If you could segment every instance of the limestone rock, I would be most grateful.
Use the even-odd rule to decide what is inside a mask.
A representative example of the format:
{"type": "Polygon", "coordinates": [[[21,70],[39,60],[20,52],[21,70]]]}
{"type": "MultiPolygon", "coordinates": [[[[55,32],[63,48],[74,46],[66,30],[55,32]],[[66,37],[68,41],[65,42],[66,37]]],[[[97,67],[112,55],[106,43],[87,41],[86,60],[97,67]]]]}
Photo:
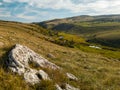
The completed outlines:
{"type": "Polygon", "coordinates": [[[68,84],[66,84],[66,89],[64,90],[81,90],[78,88],[76,88],[68,84]]]}
{"type": "Polygon", "coordinates": [[[30,67],[29,62],[30,62],[40,67],[44,68],[59,69],[60,69],[60,67],[56,65],[55,64],[50,62],[46,59],[36,53],[30,49],[28,47],[17,44],[15,44],[17,45],[13,48],[9,54],[9,60],[7,62],[8,68],[12,70],[14,72],[19,74],[20,75],[24,75],[24,80],[25,78],[26,82],[33,84],[38,83],[40,80],[41,79],[47,80],[46,79],[50,80],[50,79],[47,74],[48,73],[46,73],[42,70],[40,70],[38,71],[31,68],[30,67]]]}
{"type": "Polygon", "coordinates": [[[55,84],[56,90],[63,90],[57,83],[56,86],[55,84]]]}
{"type": "Polygon", "coordinates": [[[24,73],[24,77],[25,81],[31,84],[39,83],[40,81],[39,77],[37,76],[37,72],[39,71],[31,69],[29,70],[28,70],[24,73]]]}
{"type": "Polygon", "coordinates": [[[66,73],[67,77],[71,80],[76,80],[77,82],[78,78],[77,77],[70,73],[66,73]]]}
{"type": "MultiPolygon", "coordinates": [[[[58,69],[56,70],[61,70],[61,68],[53,63],[50,62],[46,59],[36,53],[30,49],[28,47],[17,44],[15,46],[10,52],[8,56],[9,58],[7,62],[8,68],[12,70],[14,72],[20,74],[18,75],[23,75],[26,82],[31,84],[33,85],[37,83],[41,82],[41,80],[51,80],[48,75],[47,73],[42,70],[36,70],[32,68],[31,67],[31,63],[39,67],[52,69],[54,70],[58,69]]],[[[79,90],[79,89],[69,85],[70,84],[64,84],[65,86],[65,88],[62,88],[62,85],[61,87],[57,84],[55,85],[57,90],[79,90]]],[[[72,80],[77,80],[77,79],[73,74],[67,73],[68,78],[72,80]]]]}
{"type": "Polygon", "coordinates": [[[61,88],[58,84],[54,85],[56,86],[56,90],[81,90],[78,88],[76,88],[68,84],[67,85],[66,83],[64,88],[61,88]]]}
{"type": "Polygon", "coordinates": [[[29,68],[29,62],[30,62],[34,63],[43,68],[45,68],[58,69],[60,68],[56,65],[50,62],[46,59],[36,53],[30,49],[25,46],[24,46],[17,44],[16,45],[12,50],[9,55],[9,61],[8,62],[9,66],[13,66],[10,68],[15,68],[15,71],[21,73],[25,71],[25,68],[29,68]]]}

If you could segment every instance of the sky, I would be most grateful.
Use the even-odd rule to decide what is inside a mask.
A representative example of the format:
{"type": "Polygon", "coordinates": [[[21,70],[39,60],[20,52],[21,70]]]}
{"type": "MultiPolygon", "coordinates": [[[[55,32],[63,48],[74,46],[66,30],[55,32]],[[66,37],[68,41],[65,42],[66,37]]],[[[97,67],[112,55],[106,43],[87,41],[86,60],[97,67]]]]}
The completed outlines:
{"type": "Polygon", "coordinates": [[[0,20],[14,21],[25,22],[39,22],[47,20],[62,18],[75,16],[84,15],[101,15],[116,14],[120,14],[120,0],[0,0],[0,20]]]}

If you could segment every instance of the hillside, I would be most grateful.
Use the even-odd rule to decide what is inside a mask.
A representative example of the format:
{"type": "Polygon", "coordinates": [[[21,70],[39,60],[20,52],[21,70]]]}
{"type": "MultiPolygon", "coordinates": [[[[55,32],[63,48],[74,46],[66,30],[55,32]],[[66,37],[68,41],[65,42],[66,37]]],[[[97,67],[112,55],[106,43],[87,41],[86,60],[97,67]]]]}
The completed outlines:
{"type": "Polygon", "coordinates": [[[86,38],[89,42],[91,42],[100,44],[113,47],[118,47],[119,49],[120,41],[120,36],[119,38],[120,32],[120,15],[108,15],[94,16],[90,16],[84,15],[82,16],[78,16],[69,18],[59,19],[37,23],[39,25],[45,28],[54,30],[55,31],[65,32],[67,33],[76,34],[86,38]],[[112,38],[113,37],[115,38],[112,38]]]}
{"type": "MultiPolygon", "coordinates": [[[[61,82],[69,83],[70,84],[75,87],[80,88],[80,90],[107,90],[105,89],[113,90],[117,90],[119,89],[120,81],[120,51],[116,49],[112,49],[107,47],[101,46],[100,47],[104,49],[95,49],[88,46],[92,44],[91,43],[87,43],[85,39],[80,37],[80,36],[62,33],[56,32],[49,30],[47,30],[37,25],[33,24],[20,23],[16,22],[0,21],[0,73],[0,89],[3,90],[41,90],[41,88],[44,90],[53,90],[53,83],[57,82],[57,83],[61,84],[61,82]],[[64,79],[64,75],[57,71],[53,71],[48,69],[46,70],[49,75],[50,75],[52,79],[54,76],[53,82],[46,81],[42,81],[42,83],[33,86],[28,84],[24,81],[23,77],[8,70],[5,63],[8,58],[8,54],[15,44],[20,44],[26,46],[30,48],[40,55],[41,55],[48,60],[53,63],[54,63],[64,69],[62,73],[67,72],[73,73],[74,75],[78,77],[78,81],[72,81],[65,78],[64,79]],[[53,58],[47,56],[51,54],[51,55],[55,57],[53,58]]],[[[102,38],[103,37],[107,36],[105,34],[101,34],[103,35],[102,38]]],[[[116,38],[120,39],[118,38],[115,32],[115,34],[116,38]]],[[[34,65],[31,67],[35,68],[37,67],[33,67],[34,65]]],[[[101,37],[99,34],[98,37],[101,37]]]]}

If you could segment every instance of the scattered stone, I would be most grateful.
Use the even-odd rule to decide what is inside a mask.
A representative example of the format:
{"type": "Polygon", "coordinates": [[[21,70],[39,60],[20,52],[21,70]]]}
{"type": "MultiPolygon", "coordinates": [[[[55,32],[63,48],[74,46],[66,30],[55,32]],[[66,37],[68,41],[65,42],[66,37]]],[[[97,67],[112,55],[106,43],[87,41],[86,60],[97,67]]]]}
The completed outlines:
{"type": "Polygon", "coordinates": [[[76,88],[68,84],[66,84],[66,89],[64,90],[81,90],[78,88],[76,88]]]}
{"type": "Polygon", "coordinates": [[[55,58],[55,56],[53,54],[49,53],[47,55],[48,58],[55,58]]]}
{"type": "Polygon", "coordinates": [[[14,41],[17,40],[12,37],[9,37],[10,40],[14,41]]]}
{"type": "Polygon", "coordinates": [[[71,80],[73,80],[77,81],[78,79],[76,76],[70,73],[66,73],[67,77],[71,80]]]}
{"type": "Polygon", "coordinates": [[[17,40],[13,38],[10,40],[14,41],[17,40]]]}
{"type": "MultiPolygon", "coordinates": [[[[19,75],[23,75],[26,82],[31,84],[33,85],[37,83],[40,83],[42,79],[43,80],[51,80],[48,75],[47,73],[42,70],[36,70],[30,67],[32,66],[30,66],[32,62],[33,65],[37,65],[38,67],[47,68],[55,70],[58,69],[56,70],[61,70],[61,68],[53,63],[50,62],[46,59],[36,53],[30,49],[28,47],[17,44],[15,46],[10,52],[8,56],[9,58],[7,62],[8,68],[12,70],[10,71],[12,71],[19,74],[19,75]]],[[[79,89],[69,85],[70,84],[63,84],[64,87],[61,86],[61,88],[58,84],[54,85],[56,86],[56,90],[79,90],[79,89]]],[[[76,78],[73,74],[69,73],[67,73],[68,78],[72,80],[78,80],[78,78],[76,78]]]]}
{"type": "Polygon", "coordinates": [[[65,36],[60,36],[59,38],[60,40],[65,38],[63,37],[65,36]]]}
{"type": "Polygon", "coordinates": [[[103,49],[101,47],[95,46],[89,46],[89,47],[97,49],[103,49]]]}
{"type": "Polygon", "coordinates": [[[78,88],[76,88],[68,84],[64,84],[64,88],[60,87],[58,84],[54,85],[56,86],[56,90],[81,90],[78,88]]]}
{"type": "Polygon", "coordinates": [[[63,90],[57,83],[56,86],[55,84],[56,90],[63,90]]]}

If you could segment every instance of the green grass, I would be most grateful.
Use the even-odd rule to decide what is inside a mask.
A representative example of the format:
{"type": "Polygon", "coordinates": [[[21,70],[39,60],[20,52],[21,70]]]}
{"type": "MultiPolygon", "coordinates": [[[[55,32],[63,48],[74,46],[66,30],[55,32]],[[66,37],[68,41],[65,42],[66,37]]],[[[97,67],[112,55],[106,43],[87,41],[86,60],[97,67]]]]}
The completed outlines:
{"type": "MultiPolygon", "coordinates": [[[[81,89],[82,90],[104,90],[108,89],[111,90],[115,90],[119,89],[120,75],[119,77],[120,67],[120,60],[119,62],[120,56],[119,58],[120,53],[119,51],[105,50],[99,50],[91,48],[90,48],[86,45],[81,44],[77,44],[78,46],[75,45],[73,48],[57,45],[59,44],[51,43],[53,42],[48,39],[52,38],[52,40],[59,37],[59,33],[56,36],[54,32],[44,30],[44,29],[36,25],[32,24],[26,24],[10,22],[0,22],[0,34],[3,38],[0,38],[0,42],[2,42],[5,44],[2,46],[0,46],[0,65],[1,63],[0,70],[0,81],[1,79],[0,85],[0,89],[5,90],[9,89],[10,90],[34,90],[42,88],[44,90],[49,90],[54,89],[53,85],[56,81],[59,85],[62,82],[66,82],[72,85],[81,89]],[[27,46],[50,61],[54,63],[63,68],[63,72],[53,71],[49,69],[45,70],[53,80],[52,82],[44,81],[40,82],[42,83],[37,85],[33,86],[28,85],[23,79],[23,77],[13,73],[7,70],[5,65],[4,63],[8,57],[7,57],[9,50],[17,43],[27,46]],[[77,82],[75,81],[70,81],[65,77],[65,73],[64,72],[69,72],[73,74],[78,77],[79,80],[77,82]],[[47,55],[49,53],[53,54],[56,58],[48,58],[47,55]]],[[[71,41],[72,38],[75,43],[82,42],[81,42],[85,41],[77,36],[61,33],[60,34],[64,36],[65,40],[71,41]]],[[[31,65],[31,67],[36,68],[35,65],[31,65]]]]}
{"type": "Polygon", "coordinates": [[[45,25],[51,27],[50,29],[54,30],[55,31],[60,31],[72,34],[75,34],[83,37],[87,39],[85,40],[89,40],[90,43],[96,43],[106,46],[117,48],[115,47],[120,48],[120,30],[119,32],[120,28],[120,23],[119,16],[115,18],[114,16],[102,16],[102,19],[101,16],[92,17],[88,16],[84,16],[82,17],[77,17],[62,19],[59,20],[55,20],[43,22],[45,25]]]}

